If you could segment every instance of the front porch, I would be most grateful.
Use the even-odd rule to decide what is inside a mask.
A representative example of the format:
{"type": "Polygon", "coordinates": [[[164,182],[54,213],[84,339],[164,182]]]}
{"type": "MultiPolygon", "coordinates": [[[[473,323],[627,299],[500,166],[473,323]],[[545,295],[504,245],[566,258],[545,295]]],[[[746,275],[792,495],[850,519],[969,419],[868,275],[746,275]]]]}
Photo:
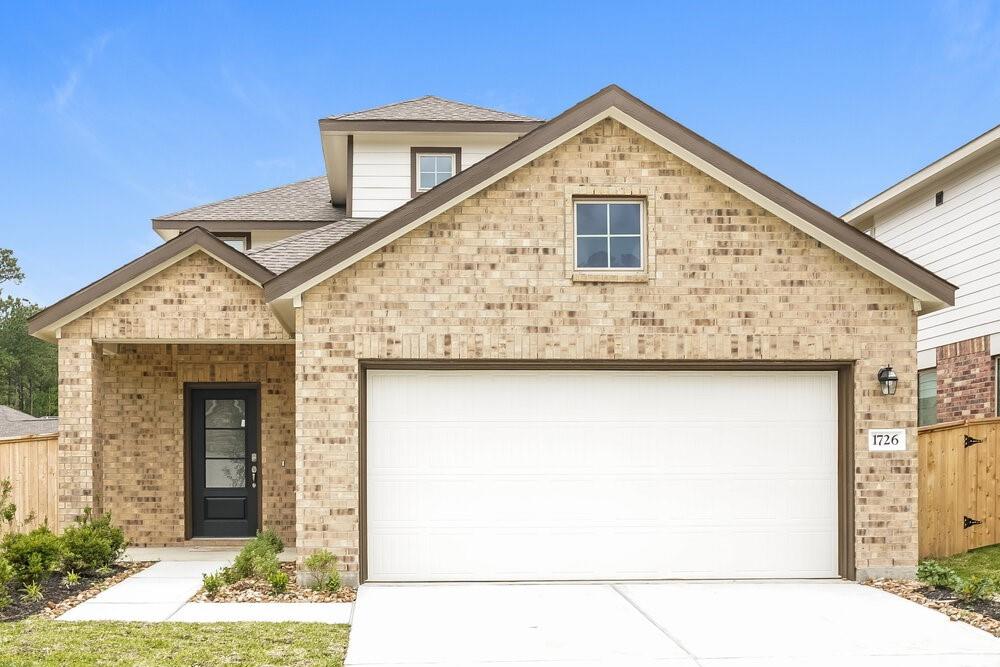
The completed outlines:
{"type": "Polygon", "coordinates": [[[60,523],[65,526],[88,505],[112,515],[135,547],[188,546],[240,548],[239,540],[224,539],[254,534],[260,528],[274,529],[289,546],[295,544],[295,345],[286,343],[233,344],[221,343],[110,343],[62,339],[60,347],[65,395],[63,413],[67,416],[60,444],[60,523]],[[205,418],[205,403],[241,406],[230,415],[205,418]],[[90,371],[71,378],[65,369],[71,362],[90,371]],[[85,395],[66,386],[70,380],[92,386],[85,395]],[[228,401],[207,400],[224,394],[228,401]],[[228,396],[239,392],[238,401],[228,396]]]}

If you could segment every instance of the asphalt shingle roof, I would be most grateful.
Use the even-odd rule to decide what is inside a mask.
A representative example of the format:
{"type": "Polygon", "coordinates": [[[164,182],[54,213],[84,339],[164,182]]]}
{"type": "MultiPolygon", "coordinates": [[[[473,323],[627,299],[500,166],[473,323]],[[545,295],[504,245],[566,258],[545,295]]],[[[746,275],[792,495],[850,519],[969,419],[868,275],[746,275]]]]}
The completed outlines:
{"type": "Polygon", "coordinates": [[[328,180],[324,175],[261,191],[238,196],[159,217],[158,220],[193,221],[284,221],[331,222],[343,219],[346,215],[345,208],[331,205],[328,180]]]}
{"type": "Polygon", "coordinates": [[[58,432],[58,417],[35,417],[10,407],[0,405],[0,438],[9,438],[30,435],[38,435],[58,432]]]}
{"type": "Polygon", "coordinates": [[[319,228],[302,232],[269,244],[250,249],[246,254],[255,261],[276,274],[284,271],[307,259],[374,221],[372,218],[346,218],[319,228]]]}
{"type": "Polygon", "coordinates": [[[440,98],[435,96],[425,96],[414,99],[330,117],[336,120],[397,120],[440,121],[539,121],[540,119],[440,98]]]}

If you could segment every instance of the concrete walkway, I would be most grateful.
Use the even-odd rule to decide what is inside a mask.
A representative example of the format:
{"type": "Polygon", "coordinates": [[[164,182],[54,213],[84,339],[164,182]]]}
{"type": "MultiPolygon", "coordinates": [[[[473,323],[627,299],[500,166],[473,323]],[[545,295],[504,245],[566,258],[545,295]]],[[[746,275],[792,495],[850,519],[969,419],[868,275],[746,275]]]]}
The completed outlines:
{"type": "Polygon", "coordinates": [[[359,591],[345,664],[350,667],[416,665],[480,666],[493,665],[611,665],[685,667],[988,667],[1000,666],[1000,639],[937,612],[879,590],[849,582],[833,581],[696,582],[539,585],[363,585],[359,591]]]}
{"type": "MultiPolygon", "coordinates": [[[[220,622],[253,621],[273,622],[292,621],[328,623],[350,623],[353,603],[193,603],[188,601],[201,587],[203,574],[215,571],[231,562],[233,556],[212,560],[163,560],[111,587],[68,611],[57,619],[63,621],[91,621],[100,620],[158,622],[220,622]]],[[[133,555],[132,560],[144,560],[133,555]]]]}

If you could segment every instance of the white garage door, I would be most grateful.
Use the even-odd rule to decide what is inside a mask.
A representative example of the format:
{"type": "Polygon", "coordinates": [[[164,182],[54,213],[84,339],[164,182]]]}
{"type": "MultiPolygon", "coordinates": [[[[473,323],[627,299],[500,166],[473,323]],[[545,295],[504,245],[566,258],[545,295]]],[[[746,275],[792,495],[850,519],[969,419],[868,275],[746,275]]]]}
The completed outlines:
{"type": "Polygon", "coordinates": [[[565,371],[372,371],[367,375],[367,568],[370,581],[489,581],[690,578],[837,577],[837,380],[835,372],[565,371]]]}

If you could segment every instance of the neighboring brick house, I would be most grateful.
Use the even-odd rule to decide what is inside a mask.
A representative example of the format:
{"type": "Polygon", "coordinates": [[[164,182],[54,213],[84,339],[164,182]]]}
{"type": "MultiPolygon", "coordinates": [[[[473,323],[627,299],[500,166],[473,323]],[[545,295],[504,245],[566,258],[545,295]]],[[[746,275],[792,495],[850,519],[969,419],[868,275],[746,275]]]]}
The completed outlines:
{"type": "Polygon", "coordinates": [[[950,306],[955,287],[819,208],[613,85],[546,122],[430,97],[319,121],[327,176],[155,219],[154,226],[168,242],[42,312],[30,322],[34,335],[59,342],[61,524],[94,502],[122,519],[132,540],[149,546],[245,536],[266,525],[294,541],[300,558],[321,547],[335,552],[351,578],[374,581],[818,577],[860,577],[911,572],[916,563],[916,314],[950,306]],[[869,451],[868,430],[906,428],[905,450],[869,451]],[[889,362],[901,378],[895,395],[884,395],[875,375],[889,362]]]}
{"type": "Polygon", "coordinates": [[[957,285],[955,306],[921,315],[918,320],[919,425],[997,416],[1000,351],[1000,228],[1000,127],[996,127],[929,165],[844,214],[844,220],[957,285]]]}

